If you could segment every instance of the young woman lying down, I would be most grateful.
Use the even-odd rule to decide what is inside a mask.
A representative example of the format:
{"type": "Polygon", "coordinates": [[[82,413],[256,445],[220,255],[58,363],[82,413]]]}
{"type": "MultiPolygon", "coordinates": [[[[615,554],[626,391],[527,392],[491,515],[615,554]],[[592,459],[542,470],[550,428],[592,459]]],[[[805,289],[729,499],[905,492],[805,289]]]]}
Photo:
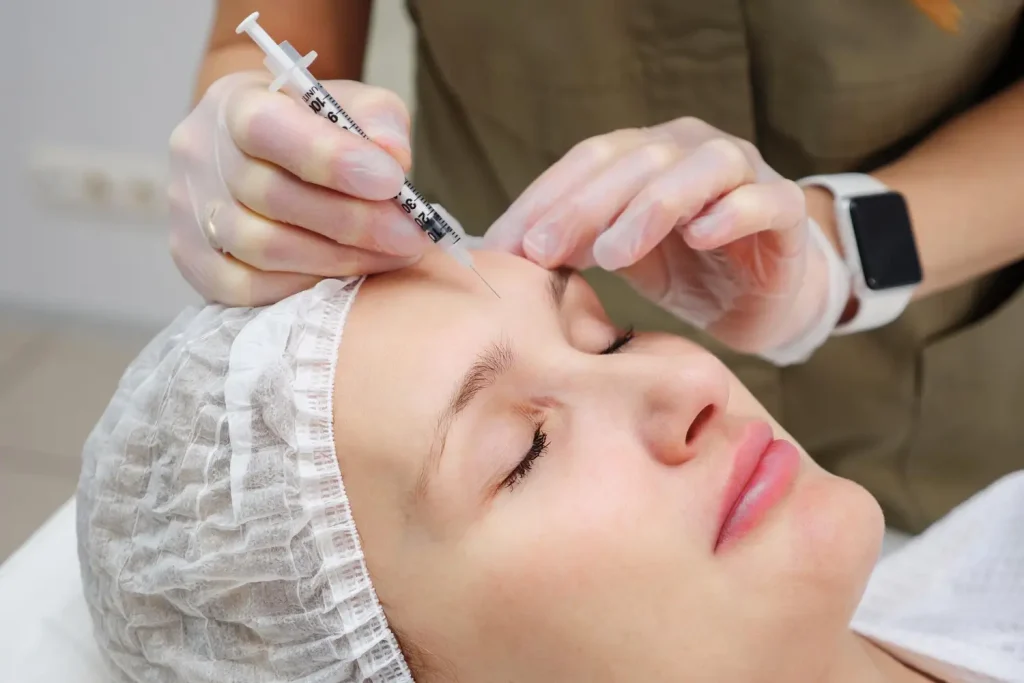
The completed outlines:
{"type": "Polygon", "coordinates": [[[184,314],[133,363],[86,447],[79,496],[80,555],[85,591],[113,680],[179,682],[463,682],[467,683],[854,682],[1024,680],[1024,478],[1008,476],[876,567],[884,525],[878,505],[861,487],[819,469],[712,354],[677,337],[615,330],[583,278],[568,271],[549,272],[515,256],[480,252],[476,266],[501,297],[441,255],[427,257],[417,266],[367,279],[329,280],[268,308],[208,308],[184,314]]]}

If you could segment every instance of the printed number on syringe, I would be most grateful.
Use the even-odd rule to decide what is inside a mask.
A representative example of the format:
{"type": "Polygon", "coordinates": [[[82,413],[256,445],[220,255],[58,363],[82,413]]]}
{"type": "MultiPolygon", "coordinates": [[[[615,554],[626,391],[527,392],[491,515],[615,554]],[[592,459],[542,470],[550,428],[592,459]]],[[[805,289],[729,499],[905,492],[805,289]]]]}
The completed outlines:
{"type": "MultiPolygon", "coordinates": [[[[313,112],[319,115],[326,105],[325,101],[319,97],[313,97],[317,90],[311,89],[305,93],[303,98],[313,112]]],[[[411,215],[413,210],[418,206],[416,200],[410,198],[403,201],[401,205],[407,215],[411,215]]],[[[413,217],[416,223],[422,228],[426,228],[428,223],[428,217],[422,210],[418,215],[413,217]]],[[[336,112],[330,111],[325,115],[327,119],[334,123],[339,123],[339,118],[336,112]]],[[[352,127],[345,121],[340,124],[343,129],[351,131],[352,127]]]]}
{"type": "MultiPolygon", "coordinates": [[[[325,104],[323,100],[316,98],[309,102],[309,106],[315,113],[319,114],[325,104]]],[[[327,119],[334,123],[338,123],[339,119],[338,115],[334,112],[329,112],[325,115],[327,119]]],[[[349,126],[343,124],[344,129],[349,129],[349,126]]]]}
{"type": "MultiPolygon", "coordinates": [[[[416,206],[416,200],[410,198],[403,201],[401,205],[407,214],[411,215],[413,210],[416,206]]],[[[415,221],[420,227],[427,228],[427,217],[424,212],[421,211],[418,215],[413,217],[415,221]]]]}
{"type": "MultiPolygon", "coordinates": [[[[312,97],[318,91],[314,88],[308,91],[303,95],[303,99],[314,113],[319,114],[326,104],[324,100],[319,97],[312,97]]],[[[334,123],[339,123],[339,118],[336,112],[331,111],[326,114],[327,119],[334,123]]],[[[346,124],[342,124],[345,129],[349,131],[350,127],[346,124]]]]}

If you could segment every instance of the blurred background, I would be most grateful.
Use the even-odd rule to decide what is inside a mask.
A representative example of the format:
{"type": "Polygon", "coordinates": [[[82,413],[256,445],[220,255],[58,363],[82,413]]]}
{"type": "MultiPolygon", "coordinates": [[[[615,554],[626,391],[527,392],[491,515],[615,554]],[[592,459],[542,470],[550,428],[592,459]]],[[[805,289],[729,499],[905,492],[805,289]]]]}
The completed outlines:
{"type": "MultiPolygon", "coordinates": [[[[0,434],[0,563],[74,493],[82,444],[113,393],[121,373],[151,336],[186,306],[199,302],[172,264],[166,247],[165,200],[168,136],[190,108],[194,80],[213,10],[209,0],[176,0],[172,2],[37,0],[0,3],[1,53],[4,66],[0,134],[0,434]]],[[[412,109],[412,34],[402,0],[375,1],[365,81],[397,91],[412,109]]]]}

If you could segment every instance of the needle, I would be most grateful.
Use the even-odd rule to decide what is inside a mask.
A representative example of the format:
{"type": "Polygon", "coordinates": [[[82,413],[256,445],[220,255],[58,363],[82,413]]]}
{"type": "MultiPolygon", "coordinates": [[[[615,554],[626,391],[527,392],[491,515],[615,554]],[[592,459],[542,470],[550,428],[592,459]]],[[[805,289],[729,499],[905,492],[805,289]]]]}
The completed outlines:
{"type": "Polygon", "coordinates": [[[474,266],[470,265],[470,267],[473,271],[488,288],[494,293],[497,298],[501,298],[496,291],[483,277],[475,268],[474,266]]]}

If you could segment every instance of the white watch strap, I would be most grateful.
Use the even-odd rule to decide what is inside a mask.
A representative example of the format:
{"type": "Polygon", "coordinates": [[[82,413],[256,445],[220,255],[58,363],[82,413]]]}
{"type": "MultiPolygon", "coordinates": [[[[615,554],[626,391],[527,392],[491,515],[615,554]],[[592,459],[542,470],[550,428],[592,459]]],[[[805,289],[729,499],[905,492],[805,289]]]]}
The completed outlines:
{"type": "Polygon", "coordinates": [[[798,181],[799,186],[820,186],[829,189],[837,199],[863,195],[877,194],[890,192],[889,188],[882,182],[869,175],[858,173],[840,173],[809,176],[798,181]]]}
{"type": "Polygon", "coordinates": [[[836,174],[811,176],[797,181],[801,187],[820,186],[829,190],[835,198],[836,220],[843,249],[843,257],[852,277],[852,290],[858,301],[858,308],[852,319],[836,327],[831,334],[842,335],[878,328],[891,322],[901,315],[911,300],[915,287],[900,287],[882,291],[872,290],[867,286],[863,272],[856,237],[853,230],[846,201],[853,197],[886,193],[890,191],[885,184],[868,175],[856,173],[836,174]]]}

